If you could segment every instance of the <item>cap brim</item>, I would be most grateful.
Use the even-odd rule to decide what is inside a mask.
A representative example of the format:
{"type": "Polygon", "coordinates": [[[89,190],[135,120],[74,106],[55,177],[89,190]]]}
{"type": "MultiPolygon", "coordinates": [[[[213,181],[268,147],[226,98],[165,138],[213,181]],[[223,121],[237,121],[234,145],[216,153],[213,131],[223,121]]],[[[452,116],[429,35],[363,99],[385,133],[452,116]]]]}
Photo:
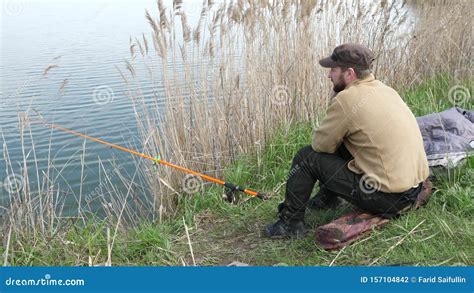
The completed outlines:
{"type": "Polygon", "coordinates": [[[320,60],[319,59],[319,63],[322,67],[329,68],[334,68],[339,66],[338,63],[333,60],[332,59],[331,57],[327,57],[320,60]]]}

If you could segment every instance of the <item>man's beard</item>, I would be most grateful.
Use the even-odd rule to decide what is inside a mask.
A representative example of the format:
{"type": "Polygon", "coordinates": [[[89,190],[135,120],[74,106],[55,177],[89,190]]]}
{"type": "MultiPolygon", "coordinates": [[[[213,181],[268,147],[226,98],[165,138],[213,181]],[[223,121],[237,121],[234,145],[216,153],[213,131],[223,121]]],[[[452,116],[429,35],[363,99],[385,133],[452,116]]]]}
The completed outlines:
{"type": "Polygon", "coordinates": [[[333,90],[336,93],[338,93],[345,89],[347,85],[342,78],[340,78],[337,83],[334,83],[333,90]]]}

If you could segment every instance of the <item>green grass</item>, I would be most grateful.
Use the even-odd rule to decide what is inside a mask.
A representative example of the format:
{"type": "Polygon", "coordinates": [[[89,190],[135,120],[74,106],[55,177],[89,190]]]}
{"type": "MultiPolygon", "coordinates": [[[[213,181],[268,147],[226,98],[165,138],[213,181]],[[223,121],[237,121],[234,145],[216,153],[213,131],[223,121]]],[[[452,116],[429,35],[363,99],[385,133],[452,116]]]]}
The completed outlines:
{"type": "MultiPolygon", "coordinates": [[[[225,177],[228,181],[261,191],[268,191],[272,197],[267,201],[241,196],[238,204],[228,204],[222,200],[223,188],[216,186],[206,188],[202,194],[181,197],[178,202],[179,212],[175,218],[166,220],[161,224],[144,222],[140,227],[119,233],[115,239],[111,257],[112,265],[192,265],[194,261],[199,265],[225,265],[235,261],[256,265],[427,265],[474,265],[474,157],[470,158],[465,164],[455,169],[439,173],[434,184],[436,189],[426,206],[392,221],[382,229],[373,231],[369,236],[339,251],[328,252],[315,245],[313,233],[303,239],[271,240],[261,236],[261,227],[276,219],[276,205],[284,199],[284,184],[294,154],[311,141],[312,127],[311,123],[299,123],[286,130],[280,130],[259,156],[253,155],[242,157],[231,167],[225,177]],[[190,238],[185,235],[184,221],[188,227],[190,238]],[[195,260],[191,257],[189,241],[191,241],[195,260]]],[[[62,236],[49,239],[23,239],[19,241],[12,240],[10,251],[13,255],[11,265],[73,265],[104,264],[107,259],[107,227],[104,223],[70,224],[62,236]]],[[[417,117],[453,106],[446,97],[453,83],[449,78],[442,76],[406,91],[403,96],[417,117]]],[[[340,209],[316,212],[308,211],[305,220],[312,228],[327,223],[345,213],[350,207],[340,209]]],[[[472,110],[472,103],[463,106],[472,110]]],[[[472,92],[472,85],[464,83],[472,92]]],[[[113,235],[113,227],[109,227],[113,235]]]]}

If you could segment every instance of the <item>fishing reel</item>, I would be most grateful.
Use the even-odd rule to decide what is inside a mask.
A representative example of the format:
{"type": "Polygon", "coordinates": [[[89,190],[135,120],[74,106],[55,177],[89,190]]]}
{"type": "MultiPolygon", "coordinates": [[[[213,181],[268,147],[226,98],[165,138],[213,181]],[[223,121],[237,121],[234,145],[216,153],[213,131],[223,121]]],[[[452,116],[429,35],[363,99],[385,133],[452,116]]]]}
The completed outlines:
{"type": "MultiPolygon", "coordinates": [[[[249,193],[248,192],[245,188],[238,186],[235,185],[231,183],[225,182],[224,186],[226,187],[226,190],[224,194],[223,193],[223,198],[230,203],[236,203],[238,199],[237,192],[240,191],[245,193],[249,193]]],[[[259,198],[263,200],[267,200],[269,198],[268,195],[267,195],[263,193],[257,192],[254,196],[259,198]]]]}
{"type": "Polygon", "coordinates": [[[228,202],[231,203],[235,203],[237,201],[236,190],[226,189],[224,194],[223,195],[223,199],[228,202]]]}

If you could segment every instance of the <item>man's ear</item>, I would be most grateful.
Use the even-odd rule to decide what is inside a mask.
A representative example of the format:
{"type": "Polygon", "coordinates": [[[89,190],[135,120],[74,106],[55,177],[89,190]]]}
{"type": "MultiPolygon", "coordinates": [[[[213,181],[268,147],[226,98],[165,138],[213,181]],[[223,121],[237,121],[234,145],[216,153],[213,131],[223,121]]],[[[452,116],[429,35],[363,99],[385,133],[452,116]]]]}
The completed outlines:
{"type": "Polygon", "coordinates": [[[348,72],[350,73],[350,76],[356,78],[356,74],[354,69],[352,68],[348,68],[348,72]]]}
{"type": "Polygon", "coordinates": [[[346,76],[350,82],[351,81],[358,79],[357,78],[357,76],[355,70],[352,68],[348,68],[346,71],[346,76]]]}

